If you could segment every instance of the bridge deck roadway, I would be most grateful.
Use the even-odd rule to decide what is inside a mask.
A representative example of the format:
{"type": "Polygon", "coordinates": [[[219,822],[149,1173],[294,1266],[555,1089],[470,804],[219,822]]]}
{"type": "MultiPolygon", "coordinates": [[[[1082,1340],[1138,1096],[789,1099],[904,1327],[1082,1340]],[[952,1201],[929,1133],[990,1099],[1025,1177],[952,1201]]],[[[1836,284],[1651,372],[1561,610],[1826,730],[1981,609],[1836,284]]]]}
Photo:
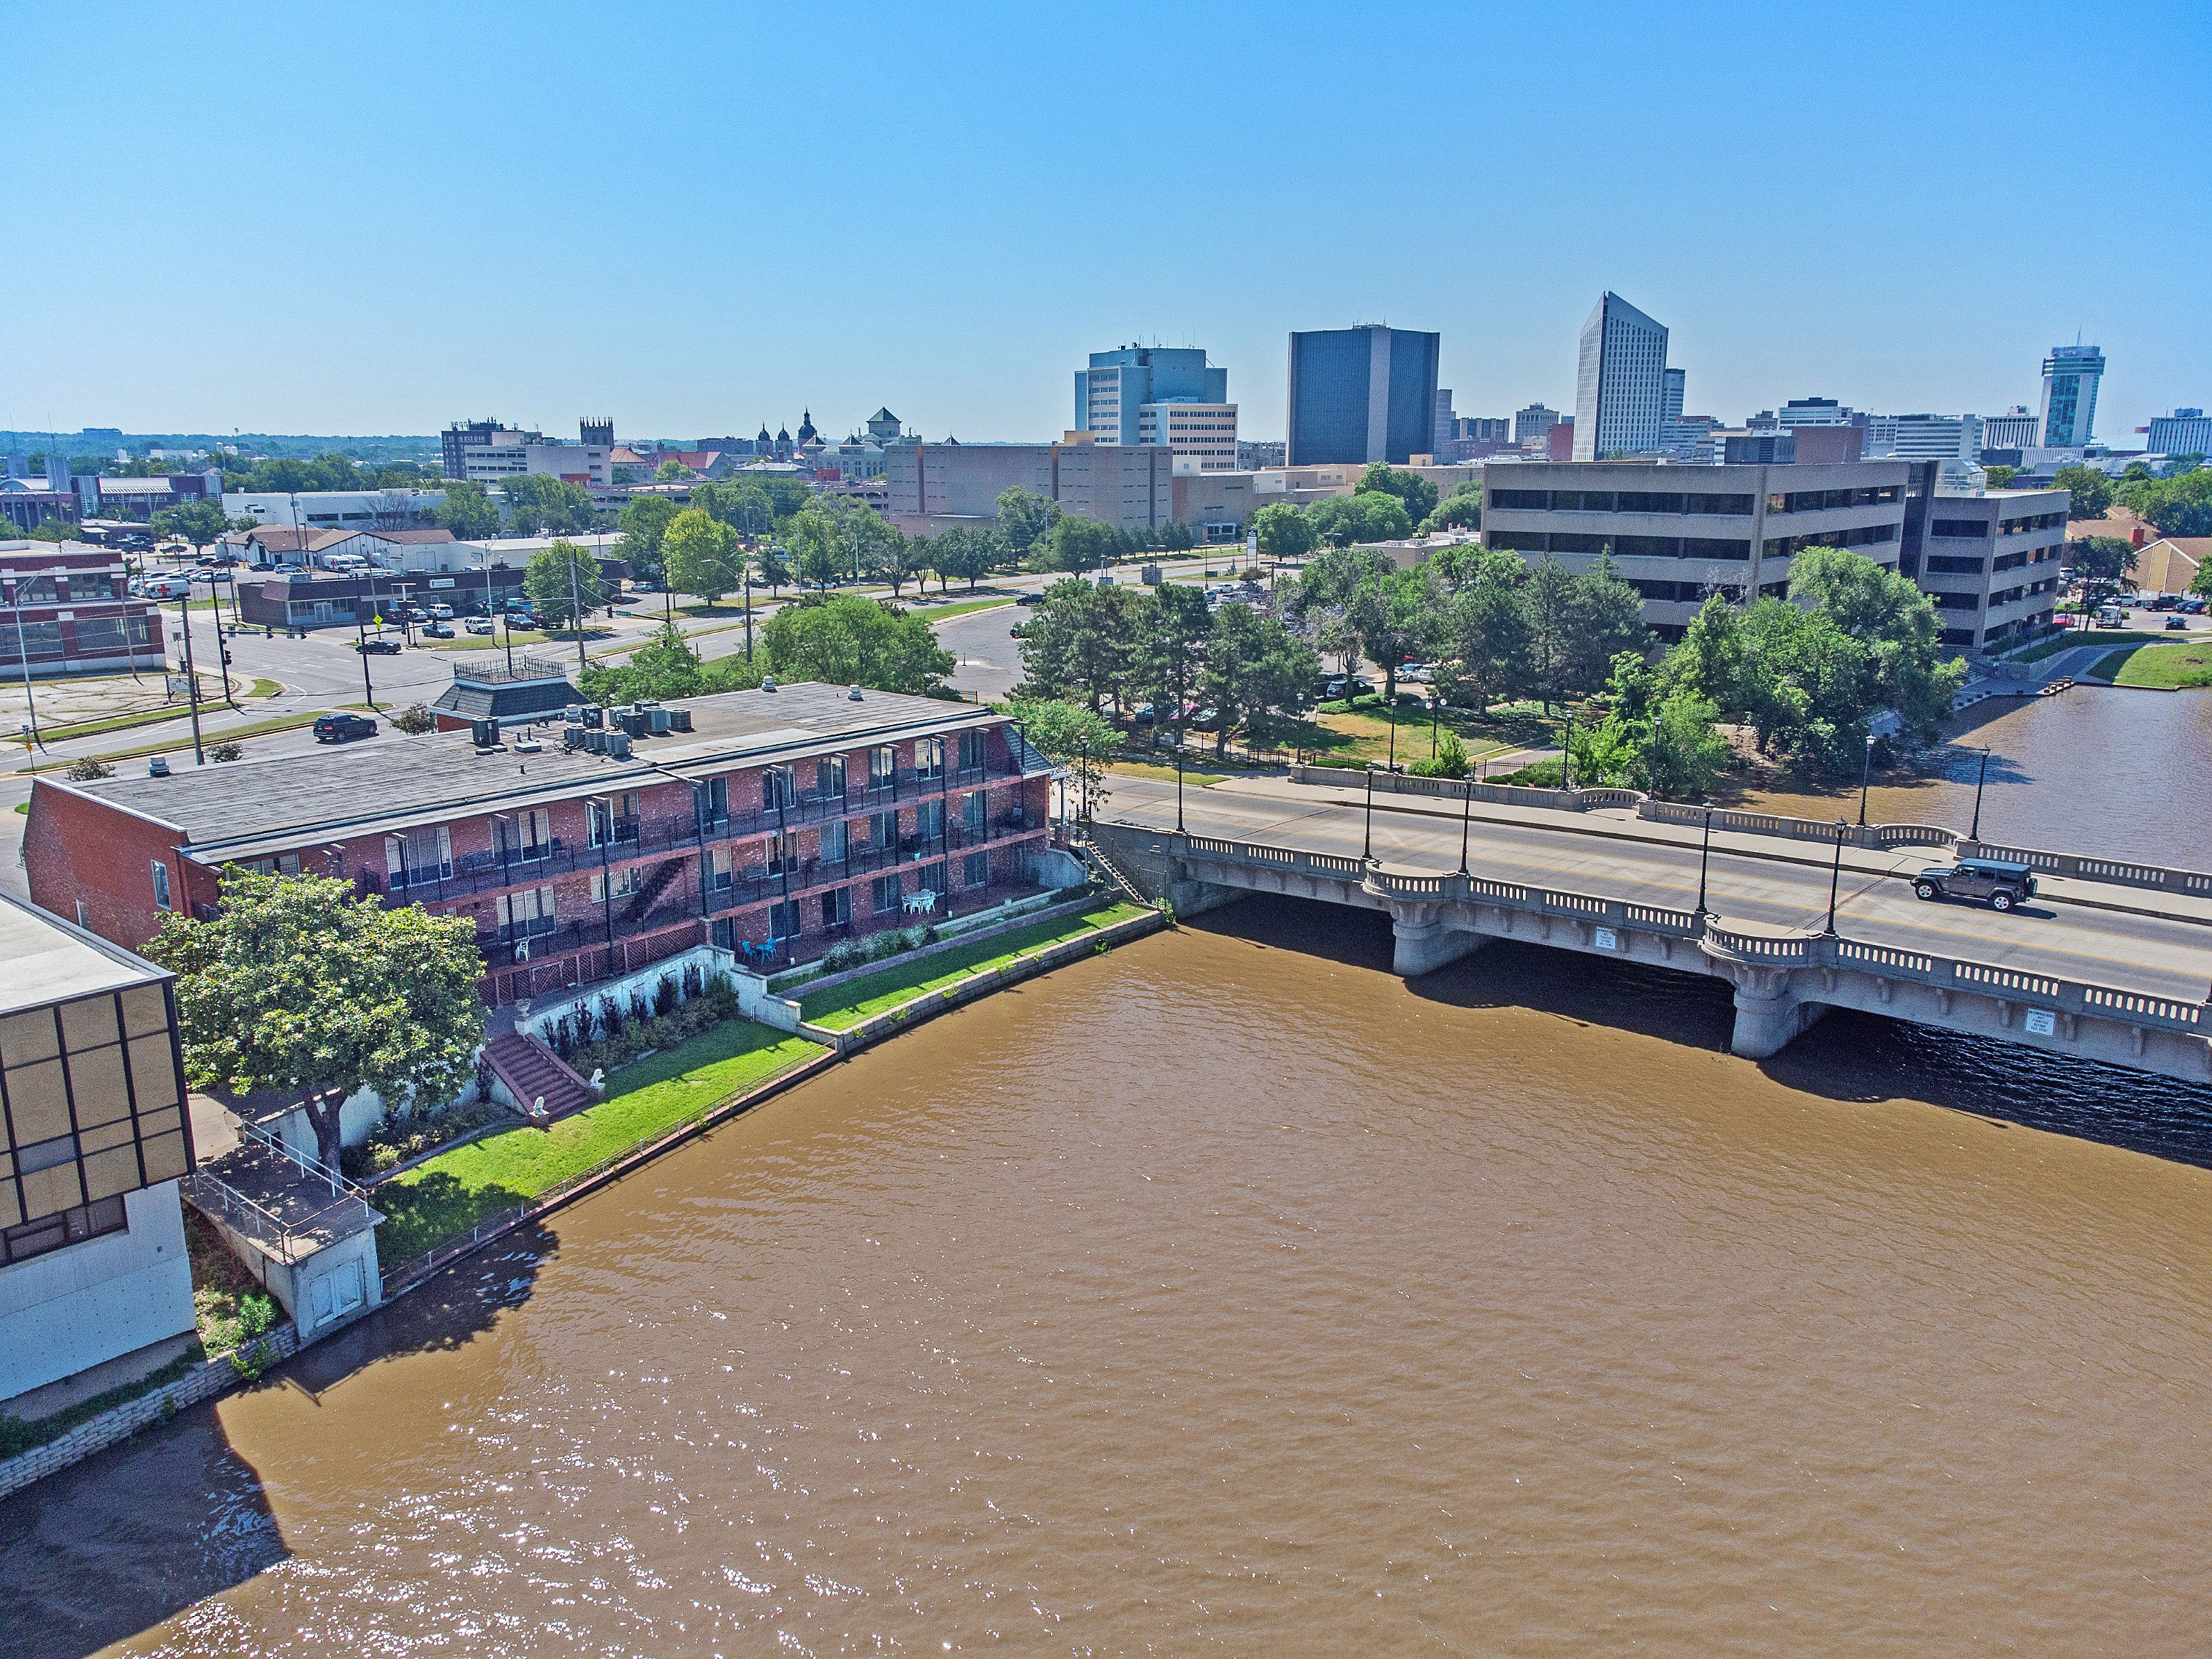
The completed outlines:
{"type": "MultiPolygon", "coordinates": [[[[2038,898],[2004,916],[1977,906],[1917,901],[1905,878],[1941,858],[1932,848],[1887,853],[1846,849],[1838,899],[1837,931],[1848,938],[2196,1002],[2212,988],[2212,934],[2203,901],[2081,881],[2044,881],[2038,898]]],[[[1613,813],[1556,813],[1516,809],[1510,819],[1488,816],[1478,804],[1468,836],[1468,870],[1477,876],[1680,909],[1695,908],[1698,889],[1699,834],[1613,813]]],[[[1364,812],[1358,792],[1257,779],[1184,790],[1184,823],[1189,834],[1354,857],[1362,852],[1364,812]]],[[[1825,848],[1778,838],[1715,835],[1706,902],[1724,924],[1752,923],[1782,930],[1819,930],[1826,924],[1832,856],[1825,848]]],[[[1460,816],[1449,803],[1431,798],[1378,798],[1373,820],[1373,854],[1389,869],[1436,874],[1459,867],[1460,816]]],[[[1100,818],[1146,829],[1173,830],[1176,820],[1175,784],[1118,775],[1100,818]]]]}

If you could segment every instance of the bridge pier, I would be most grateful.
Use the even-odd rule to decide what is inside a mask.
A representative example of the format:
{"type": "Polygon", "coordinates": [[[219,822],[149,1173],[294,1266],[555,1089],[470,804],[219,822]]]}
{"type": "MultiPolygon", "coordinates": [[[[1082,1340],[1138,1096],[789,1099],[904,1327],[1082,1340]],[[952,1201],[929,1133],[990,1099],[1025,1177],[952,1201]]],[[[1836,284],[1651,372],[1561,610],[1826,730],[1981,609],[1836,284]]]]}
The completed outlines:
{"type": "Polygon", "coordinates": [[[1452,927],[1443,920],[1434,906],[1393,907],[1394,956],[1392,971],[1405,978],[1419,977],[1479,951],[1489,942],[1486,935],[1452,927]]]}
{"type": "Polygon", "coordinates": [[[1765,1059],[1776,1054],[1828,1012],[1826,1004],[1802,998],[1793,989],[1791,971],[1788,969],[1729,964],[1729,975],[1735,986],[1735,1018],[1730,1051],[1745,1058],[1765,1059]]]}

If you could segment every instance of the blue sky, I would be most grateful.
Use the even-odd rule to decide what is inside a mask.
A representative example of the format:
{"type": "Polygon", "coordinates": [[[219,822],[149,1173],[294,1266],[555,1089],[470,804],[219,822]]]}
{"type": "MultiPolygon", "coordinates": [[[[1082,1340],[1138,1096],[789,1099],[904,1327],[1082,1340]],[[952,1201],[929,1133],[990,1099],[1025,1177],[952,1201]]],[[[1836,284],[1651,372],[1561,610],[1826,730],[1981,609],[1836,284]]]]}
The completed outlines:
{"type": "Polygon", "coordinates": [[[1070,421],[1071,373],[1087,351],[1136,341],[1204,345],[1227,369],[1245,436],[1281,435],[1287,331],[1373,320],[1441,331],[1443,374],[1463,415],[1571,403],[1576,331],[1607,287],[1668,325],[1692,410],[1729,418],[1814,392],[1887,413],[2034,405],[2041,353],[2080,331],[2109,358],[2098,431],[2115,441],[2174,404],[2212,405],[2212,234],[2202,162],[2212,150],[2212,7],[2197,3],[2100,7],[1889,5],[943,8],[485,6],[53,8],[18,22],[58,49],[0,102],[14,194],[60,191],[56,217],[19,213],[0,275],[0,428],[416,432],[486,413],[570,434],[580,415],[612,415],[619,434],[707,436],[814,418],[842,433],[884,403],[931,438],[1040,438],[1070,421]]]}

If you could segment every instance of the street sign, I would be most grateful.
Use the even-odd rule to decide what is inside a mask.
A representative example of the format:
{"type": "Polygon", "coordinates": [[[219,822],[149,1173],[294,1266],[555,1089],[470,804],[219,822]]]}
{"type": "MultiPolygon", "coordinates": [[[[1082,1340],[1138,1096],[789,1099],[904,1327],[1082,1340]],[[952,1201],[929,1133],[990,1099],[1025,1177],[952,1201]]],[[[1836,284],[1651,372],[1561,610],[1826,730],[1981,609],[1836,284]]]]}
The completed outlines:
{"type": "Polygon", "coordinates": [[[169,674],[165,677],[165,694],[170,697],[191,696],[193,689],[193,677],[181,674],[169,674]]]}

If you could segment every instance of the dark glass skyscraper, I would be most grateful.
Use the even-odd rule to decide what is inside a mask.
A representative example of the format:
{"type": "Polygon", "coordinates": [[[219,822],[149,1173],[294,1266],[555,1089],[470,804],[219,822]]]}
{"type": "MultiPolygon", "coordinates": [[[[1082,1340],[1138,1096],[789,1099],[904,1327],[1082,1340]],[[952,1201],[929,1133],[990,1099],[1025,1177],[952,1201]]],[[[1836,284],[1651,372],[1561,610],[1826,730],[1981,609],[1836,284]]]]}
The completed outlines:
{"type": "Polygon", "coordinates": [[[1432,447],[1440,335],[1370,325],[1345,330],[1294,332],[1290,337],[1287,465],[1386,461],[1397,465],[1432,447]]]}

